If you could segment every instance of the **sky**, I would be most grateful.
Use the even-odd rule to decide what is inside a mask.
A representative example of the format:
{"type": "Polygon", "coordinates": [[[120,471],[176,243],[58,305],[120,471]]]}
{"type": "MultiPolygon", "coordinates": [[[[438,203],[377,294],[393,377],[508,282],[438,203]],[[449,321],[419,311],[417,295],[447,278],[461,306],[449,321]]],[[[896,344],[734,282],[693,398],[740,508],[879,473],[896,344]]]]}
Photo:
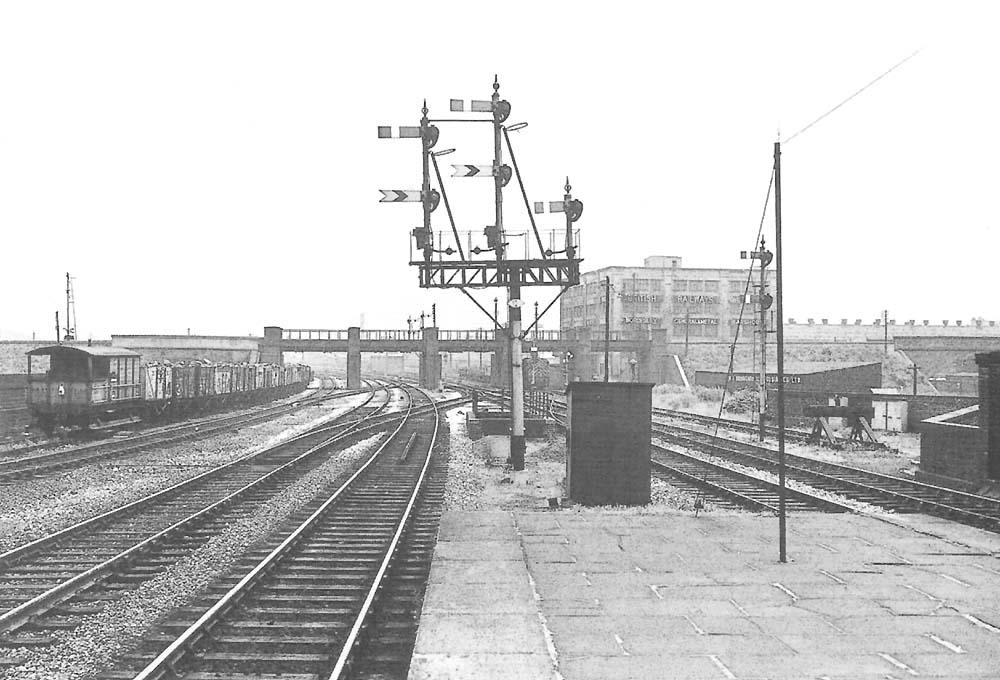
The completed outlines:
{"type": "MultiPolygon", "coordinates": [[[[896,319],[1000,319],[990,274],[997,260],[1000,171],[1000,45],[993,34],[1000,11],[994,3],[906,2],[501,3],[4,2],[0,10],[0,340],[54,336],[54,311],[65,309],[65,273],[73,275],[78,338],[136,333],[260,335],[268,324],[292,328],[400,328],[435,302],[441,328],[480,328],[490,323],[459,291],[423,291],[409,262],[409,231],[421,221],[420,204],[379,205],[379,190],[420,188],[419,141],[377,139],[377,125],[416,125],[425,98],[432,116],[449,117],[448,99],[489,99],[495,74],[514,121],[530,123],[511,138],[530,201],[560,200],[566,176],[585,207],[581,221],[583,269],[640,265],[646,255],[676,255],[692,267],[742,267],[738,252],[752,247],[765,205],[775,140],[782,144],[782,214],[785,317],[876,318],[886,309],[896,319]],[[918,54],[794,139],[787,139],[916,50],[918,54]]],[[[442,172],[459,228],[479,230],[494,220],[490,180],[450,178],[450,163],[490,164],[493,146],[488,126],[441,125],[442,172]]],[[[514,232],[529,225],[514,181],[505,190],[505,227],[514,232]]],[[[558,291],[544,288],[524,296],[545,305],[558,291]]],[[[540,229],[561,229],[561,215],[543,215],[540,229]]],[[[765,215],[765,238],[773,244],[773,202],[765,215]]],[[[449,228],[443,207],[434,212],[434,228],[449,228]]],[[[498,290],[475,293],[488,308],[498,290]]],[[[558,328],[557,309],[541,327],[558,328]]]]}

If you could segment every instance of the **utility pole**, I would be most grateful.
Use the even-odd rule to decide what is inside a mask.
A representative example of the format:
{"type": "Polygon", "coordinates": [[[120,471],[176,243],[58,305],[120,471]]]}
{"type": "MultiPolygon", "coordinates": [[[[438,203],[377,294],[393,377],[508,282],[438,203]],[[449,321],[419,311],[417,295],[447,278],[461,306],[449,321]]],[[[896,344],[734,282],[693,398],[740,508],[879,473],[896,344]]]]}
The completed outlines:
{"type": "Polygon", "coordinates": [[[884,310],[883,315],[884,337],[884,354],[888,356],[888,310],[884,310]]]}
{"type": "Polygon", "coordinates": [[[913,395],[916,396],[917,394],[917,374],[918,366],[914,363],[912,368],[913,374],[913,395]]]}
{"type": "Polygon", "coordinates": [[[73,298],[70,273],[66,272],[66,297],[65,340],[70,341],[74,340],[76,336],[75,309],[75,302],[73,298]],[[71,307],[74,313],[71,316],[71,307]]]}
{"type": "Polygon", "coordinates": [[[764,239],[762,235],[760,246],[761,257],[760,262],[760,281],[758,293],[758,303],[760,311],[760,350],[761,354],[760,369],[760,380],[758,410],[758,429],[759,441],[763,443],[765,436],[765,418],[767,389],[766,384],[766,337],[767,333],[766,318],[766,308],[764,302],[764,298],[766,283],[766,263],[762,257],[765,252],[764,239]]]}
{"type": "Polygon", "coordinates": [[[604,354],[604,382],[609,382],[609,365],[610,343],[610,276],[605,276],[605,331],[604,354]]]}
{"type": "Polygon", "coordinates": [[[685,358],[687,357],[689,348],[689,338],[690,318],[690,314],[689,303],[685,303],[685,358]]]}
{"type": "Polygon", "coordinates": [[[55,320],[56,340],[57,344],[61,344],[61,330],[59,318],[59,312],[60,311],[56,310],[55,315],[55,320]]]}
{"type": "Polygon", "coordinates": [[[785,467],[785,412],[784,391],[783,326],[782,252],[781,231],[780,141],[775,141],[774,146],[775,203],[775,248],[776,270],[777,326],[776,332],[777,350],[777,402],[779,500],[779,562],[783,563],[787,562],[786,549],[785,467]]]}
{"type": "Polygon", "coordinates": [[[432,327],[437,327],[436,314],[436,303],[432,303],[432,310],[431,314],[432,320],[432,327]]]}

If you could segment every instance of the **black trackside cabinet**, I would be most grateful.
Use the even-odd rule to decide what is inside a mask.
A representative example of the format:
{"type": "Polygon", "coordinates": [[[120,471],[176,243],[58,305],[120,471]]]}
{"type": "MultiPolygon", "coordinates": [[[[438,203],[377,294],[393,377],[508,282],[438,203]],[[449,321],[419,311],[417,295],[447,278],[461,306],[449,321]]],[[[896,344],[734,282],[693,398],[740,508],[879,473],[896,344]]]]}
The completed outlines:
{"type": "Polygon", "coordinates": [[[650,502],[651,383],[571,382],[567,389],[567,447],[566,478],[570,500],[585,505],[644,505],[650,502]]]}

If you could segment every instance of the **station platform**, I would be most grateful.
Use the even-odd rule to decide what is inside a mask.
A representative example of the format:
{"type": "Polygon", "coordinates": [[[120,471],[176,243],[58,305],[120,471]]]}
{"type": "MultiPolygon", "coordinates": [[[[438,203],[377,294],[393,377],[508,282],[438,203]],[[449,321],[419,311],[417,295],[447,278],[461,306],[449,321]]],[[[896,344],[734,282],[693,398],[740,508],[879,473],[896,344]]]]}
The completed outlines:
{"type": "Polygon", "coordinates": [[[597,680],[615,679],[756,680],[804,679],[857,680],[917,677],[994,680],[1000,676],[1000,535],[924,516],[902,515],[883,520],[861,515],[794,513],[787,520],[788,563],[778,563],[778,523],[776,517],[741,514],[647,514],[631,511],[515,511],[447,512],[443,516],[409,676],[410,680],[470,678],[597,680]]]}

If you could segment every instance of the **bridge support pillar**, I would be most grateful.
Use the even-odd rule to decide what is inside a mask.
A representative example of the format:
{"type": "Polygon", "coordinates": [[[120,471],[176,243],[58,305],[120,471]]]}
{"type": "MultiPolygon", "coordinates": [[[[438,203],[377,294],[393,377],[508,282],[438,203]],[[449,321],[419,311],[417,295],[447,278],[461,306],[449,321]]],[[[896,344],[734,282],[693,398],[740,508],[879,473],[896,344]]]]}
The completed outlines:
{"type": "Polygon", "coordinates": [[[441,357],[439,351],[438,330],[435,326],[422,329],[422,347],[419,359],[419,385],[425,389],[434,390],[439,389],[441,384],[441,357]]]}
{"type": "Polygon", "coordinates": [[[636,355],[637,363],[637,374],[634,380],[641,383],[655,383],[655,381],[652,340],[646,345],[639,350],[636,355]]]}
{"type": "Polygon", "coordinates": [[[283,332],[281,327],[272,327],[265,327],[263,340],[259,343],[260,359],[261,363],[271,363],[281,365],[283,364],[283,354],[281,350],[281,343],[283,332]]]}
{"type": "Polygon", "coordinates": [[[490,385],[496,387],[510,389],[511,381],[510,341],[507,328],[499,328],[496,332],[496,338],[494,342],[494,351],[491,356],[490,385]]]}
{"type": "Polygon", "coordinates": [[[347,365],[347,389],[361,389],[361,350],[360,327],[348,327],[348,334],[347,365]]]}

